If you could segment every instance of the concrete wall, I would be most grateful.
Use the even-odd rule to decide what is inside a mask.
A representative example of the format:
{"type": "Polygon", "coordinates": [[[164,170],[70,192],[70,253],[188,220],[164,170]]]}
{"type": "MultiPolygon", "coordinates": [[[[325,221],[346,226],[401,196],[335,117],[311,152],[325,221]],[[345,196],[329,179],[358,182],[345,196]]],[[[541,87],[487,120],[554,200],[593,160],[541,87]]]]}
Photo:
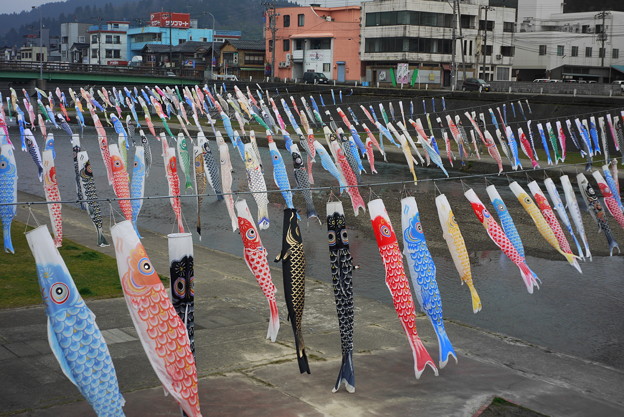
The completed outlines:
{"type": "Polygon", "coordinates": [[[538,94],[569,94],[574,95],[576,90],[576,95],[616,96],[620,96],[624,95],[620,85],[595,83],[590,84],[576,83],[563,83],[561,82],[553,83],[515,82],[494,81],[490,83],[493,91],[502,92],[508,92],[511,86],[511,92],[538,94]]]}

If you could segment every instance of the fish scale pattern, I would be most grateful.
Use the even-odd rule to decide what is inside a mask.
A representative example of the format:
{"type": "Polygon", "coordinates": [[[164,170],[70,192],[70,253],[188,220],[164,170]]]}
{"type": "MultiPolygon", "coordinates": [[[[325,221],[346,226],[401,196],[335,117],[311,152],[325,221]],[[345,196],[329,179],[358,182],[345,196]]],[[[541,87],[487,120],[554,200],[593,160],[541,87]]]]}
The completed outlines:
{"type": "Polygon", "coordinates": [[[81,393],[93,407],[98,416],[123,416],[122,406],[124,405],[124,400],[119,391],[116,375],[106,343],[94,319],[93,313],[89,310],[84,301],[81,300],[74,305],[49,317],[52,330],[63,352],[77,386],[81,393]]]}
{"type": "Polygon", "coordinates": [[[500,199],[496,198],[492,202],[494,208],[499,218],[502,227],[504,231],[508,238],[521,256],[525,257],[524,247],[514,222],[504,202],[500,199]]]}
{"type": "Polygon", "coordinates": [[[555,214],[550,205],[544,196],[540,194],[535,194],[534,196],[536,204],[539,208],[544,218],[552,230],[557,240],[562,251],[566,253],[571,253],[571,249],[563,231],[559,223],[556,218],[555,214]]]}

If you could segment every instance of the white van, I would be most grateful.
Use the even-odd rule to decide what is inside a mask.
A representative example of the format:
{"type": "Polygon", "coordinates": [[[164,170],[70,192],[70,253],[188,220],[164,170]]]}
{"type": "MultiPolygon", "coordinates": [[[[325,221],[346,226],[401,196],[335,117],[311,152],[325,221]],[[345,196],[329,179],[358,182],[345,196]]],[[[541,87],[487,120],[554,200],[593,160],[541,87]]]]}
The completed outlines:
{"type": "Polygon", "coordinates": [[[618,81],[613,81],[612,84],[619,85],[622,91],[624,92],[624,80],[616,80],[618,81]]]}

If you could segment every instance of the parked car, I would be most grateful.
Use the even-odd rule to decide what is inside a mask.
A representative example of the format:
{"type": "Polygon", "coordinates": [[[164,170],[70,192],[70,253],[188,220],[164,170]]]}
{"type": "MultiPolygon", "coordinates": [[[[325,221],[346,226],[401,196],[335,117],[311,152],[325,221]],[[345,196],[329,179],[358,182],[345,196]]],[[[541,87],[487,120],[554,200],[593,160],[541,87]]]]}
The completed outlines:
{"type": "Polygon", "coordinates": [[[546,83],[551,81],[550,79],[538,78],[539,79],[534,79],[533,82],[542,83],[546,83]]]}
{"type": "Polygon", "coordinates": [[[463,81],[462,88],[463,91],[486,91],[486,92],[490,91],[490,84],[486,83],[483,79],[472,78],[468,78],[463,81]]]}
{"type": "Polygon", "coordinates": [[[238,79],[236,75],[232,74],[213,74],[213,79],[217,80],[234,81],[238,81],[238,79]]]}
{"type": "Polygon", "coordinates": [[[624,92],[624,80],[615,80],[617,81],[613,81],[612,84],[619,85],[622,91],[624,92]]]}
{"type": "Polygon", "coordinates": [[[326,77],[324,73],[317,72],[313,72],[309,71],[310,72],[305,72],[303,75],[303,82],[305,83],[316,84],[327,84],[329,81],[327,77],[326,77]]]}

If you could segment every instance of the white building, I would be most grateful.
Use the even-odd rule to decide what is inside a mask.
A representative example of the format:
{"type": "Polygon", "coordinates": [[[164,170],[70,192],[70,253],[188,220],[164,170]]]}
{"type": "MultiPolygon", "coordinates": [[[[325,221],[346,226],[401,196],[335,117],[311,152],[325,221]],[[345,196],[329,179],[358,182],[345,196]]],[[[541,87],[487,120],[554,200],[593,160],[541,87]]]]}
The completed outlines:
{"type": "MultiPolygon", "coordinates": [[[[67,22],[69,23],[61,23],[61,33],[60,46],[61,62],[69,62],[76,63],[74,62],[82,63],[82,57],[72,56],[71,49],[75,44],[88,45],[89,38],[87,33],[91,24],[86,23],[67,22]]],[[[75,46],[73,50],[77,50],[75,46]]],[[[87,59],[86,55],[84,58],[87,59]]]]}
{"type": "MultiPolygon", "coordinates": [[[[388,80],[397,69],[398,63],[409,63],[409,70],[407,77],[410,81],[416,78],[418,83],[426,83],[447,86],[451,85],[453,38],[453,2],[430,0],[378,0],[362,3],[361,59],[366,67],[366,80],[371,82],[388,80]],[[412,78],[413,69],[418,69],[417,77],[412,78]]],[[[466,70],[466,77],[476,76],[490,80],[511,80],[511,70],[514,59],[514,35],[516,16],[516,7],[504,7],[515,2],[488,0],[466,0],[458,2],[459,9],[456,20],[456,66],[458,79],[462,79],[464,66],[466,70]]]]}
{"type": "Polygon", "coordinates": [[[537,78],[570,79],[586,81],[609,82],[614,79],[624,78],[624,56],[619,55],[624,52],[624,12],[607,11],[603,19],[602,12],[562,13],[562,5],[560,1],[547,0],[535,8],[519,9],[519,31],[516,35],[516,58],[513,69],[521,81],[531,81],[537,78]],[[531,12],[538,17],[530,16],[531,12]]]}
{"type": "Polygon", "coordinates": [[[108,65],[127,65],[128,60],[127,55],[128,51],[127,38],[127,32],[129,28],[129,22],[125,21],[109,21],[102,25],[91,26],[88,32],[90,45],[89,64],[108,65]]]}

